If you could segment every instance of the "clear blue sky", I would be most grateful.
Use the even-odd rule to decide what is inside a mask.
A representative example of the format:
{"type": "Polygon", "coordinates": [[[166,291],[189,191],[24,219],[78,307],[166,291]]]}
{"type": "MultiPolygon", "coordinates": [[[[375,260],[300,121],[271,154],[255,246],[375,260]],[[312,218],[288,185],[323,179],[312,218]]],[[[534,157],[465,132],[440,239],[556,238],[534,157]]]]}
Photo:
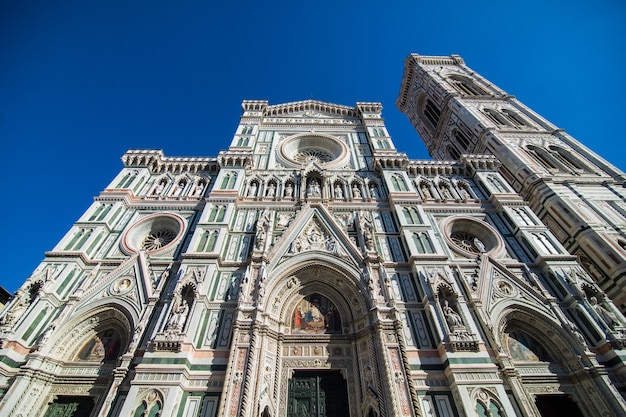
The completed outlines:
{"type": "Polygon", "coordinates": [[[429,158],[407,119],[395,107],[405,57],[412,52],[427,55],[461,54],[468,65],[621,168],[626,169],[624,118],[626,29],[626,6],[622,1],[598,0],[593,2],[536,0],[514,2],[492,1],[318,1],[314,2],[104,1],[17,1],[0,3],[0,135],[3,235],[0,245],[0,284],[12,292],[25,280],[112,178],[122,169],[120,158],[128,148],[163,149],[167,156],[214,156],[229,144],[241,113],[240,102],[245,99],[266,99],[272,104],[312,98],[347,105],[360,101],[381,101],[387,126],[398,149],[418,159],[429,158]]]}

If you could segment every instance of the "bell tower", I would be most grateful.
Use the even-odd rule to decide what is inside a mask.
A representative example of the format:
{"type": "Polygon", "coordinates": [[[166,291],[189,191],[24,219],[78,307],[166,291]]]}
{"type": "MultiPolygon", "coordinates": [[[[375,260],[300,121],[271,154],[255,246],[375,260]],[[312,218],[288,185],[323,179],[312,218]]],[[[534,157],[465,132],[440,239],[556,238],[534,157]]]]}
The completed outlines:
{"type": "Polygon", "coordinates": [[[501,161],[500,172],[572,255],[576,256],[579,262],[622,311],[626,311],[626,193],[624,189],[626,174],[575,139],[469,68],[460,56],[423,56],[412,54],[407,57],[397,107],[405,113],[424,142],[431,156],[436,159],[459,159],[464,154],[491,154],[501,161]]]}

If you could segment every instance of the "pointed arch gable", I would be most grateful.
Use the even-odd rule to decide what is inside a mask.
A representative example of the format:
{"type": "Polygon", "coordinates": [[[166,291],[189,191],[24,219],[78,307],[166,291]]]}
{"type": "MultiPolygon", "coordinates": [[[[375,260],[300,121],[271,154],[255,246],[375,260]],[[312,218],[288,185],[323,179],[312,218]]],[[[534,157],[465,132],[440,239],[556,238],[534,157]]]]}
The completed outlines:
{"type": "Polygon", "coordinates": [[[66,361],[72,361],[89,341],[94,336],[109,329],[116,331],[119,336],[119,355],[123,354],[128,349],[131,339],[133,324],[127,313],[118,308],[112,307],[110,304],[105,307],[98,308],[82,314],[75,314],[74,319],[60,326],[51,337],[46,346],[51,356],[57,358],[61,358],[66,361]]]}
{"type": "Polygon", "coordinates": [[[553,361],[560,362],[577,358],[580,353],[578,347],[580,343],[564,330],[560,323],[554,319],[526,306],[517,304],[513,304],[504,309],[493,328],[497,330],[495,336],[499,345],[506,349],[507,343],[508,332],[515,331],[525,334],[529,336],[541,345],[549,358],[553,361]]]}
{"type": "Polygon", "coordinates": [[[323,295],[336,309],[343,329],[349,328],[349,323],[353,323],[368,313],[372,302],[362,295],[368,293],[360,278],[359,272],[338,262],[309,254],[303,254],[288,268],[281,268],[280,271],[275,271],[274,279],[268,283],[267,294],[268,311],[273,320],[280,322],[285,333],[290,333],[292,325],[293,315],[299,304],[304,298],[316,294],[323,295]]]}

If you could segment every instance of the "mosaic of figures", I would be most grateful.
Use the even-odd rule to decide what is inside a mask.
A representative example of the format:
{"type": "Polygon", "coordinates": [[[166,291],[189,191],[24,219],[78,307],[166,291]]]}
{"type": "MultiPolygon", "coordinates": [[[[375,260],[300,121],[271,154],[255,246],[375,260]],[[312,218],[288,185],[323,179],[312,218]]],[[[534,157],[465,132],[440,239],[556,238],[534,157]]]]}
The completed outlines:
{"type": "Polygon", "coordinates": [[[311,334],[328,333],[341,333],[341,319],[335,306],[325,297],[319,294],[313,294],[303,298],[295,308],[292,321],[292,333],[297,334],[307,333],[311,334]]]}

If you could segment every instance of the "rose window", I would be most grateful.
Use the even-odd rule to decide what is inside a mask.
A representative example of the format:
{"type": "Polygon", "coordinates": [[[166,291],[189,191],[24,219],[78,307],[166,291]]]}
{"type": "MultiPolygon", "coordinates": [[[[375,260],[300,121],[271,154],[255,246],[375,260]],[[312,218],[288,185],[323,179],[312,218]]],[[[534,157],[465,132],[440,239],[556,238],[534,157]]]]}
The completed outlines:
{"type": "Polygon", "coordinates": [[[319,161],[320,162],[329,162],[335,158],[329,153],[319,149],[306,149],[301,151],[294,155],[293,159],[299,162],[304,163],[319,161]]]}
{"type": "Polygon", "coordinates": [[[154,251],[159,249],[163,247],[172,242],[175,238],[176,234],[170,230],[159,230],[150,233],[142,242],[142,248],[147,251],[154,251]]]}
{"type": "Polygon", "coordinates": [[[135,223],[124,233],[121,244],[123,252],[127,254],[135,253],[142,250],[150,254],[159,253],[173,248],[176,243],[183,236],[186,225],[184,220],[180,217],[172,213],[160,213],[146,216],[135,223]]]}
{"type": "Polygon", "coordinates": [[[450,238],[454,244],[455,244],[460,248],[471,253],[478,254],[484,251],[484,246],[480,240],[471,234],[464,232],[453,232],[450,236],[450,238]]]}

